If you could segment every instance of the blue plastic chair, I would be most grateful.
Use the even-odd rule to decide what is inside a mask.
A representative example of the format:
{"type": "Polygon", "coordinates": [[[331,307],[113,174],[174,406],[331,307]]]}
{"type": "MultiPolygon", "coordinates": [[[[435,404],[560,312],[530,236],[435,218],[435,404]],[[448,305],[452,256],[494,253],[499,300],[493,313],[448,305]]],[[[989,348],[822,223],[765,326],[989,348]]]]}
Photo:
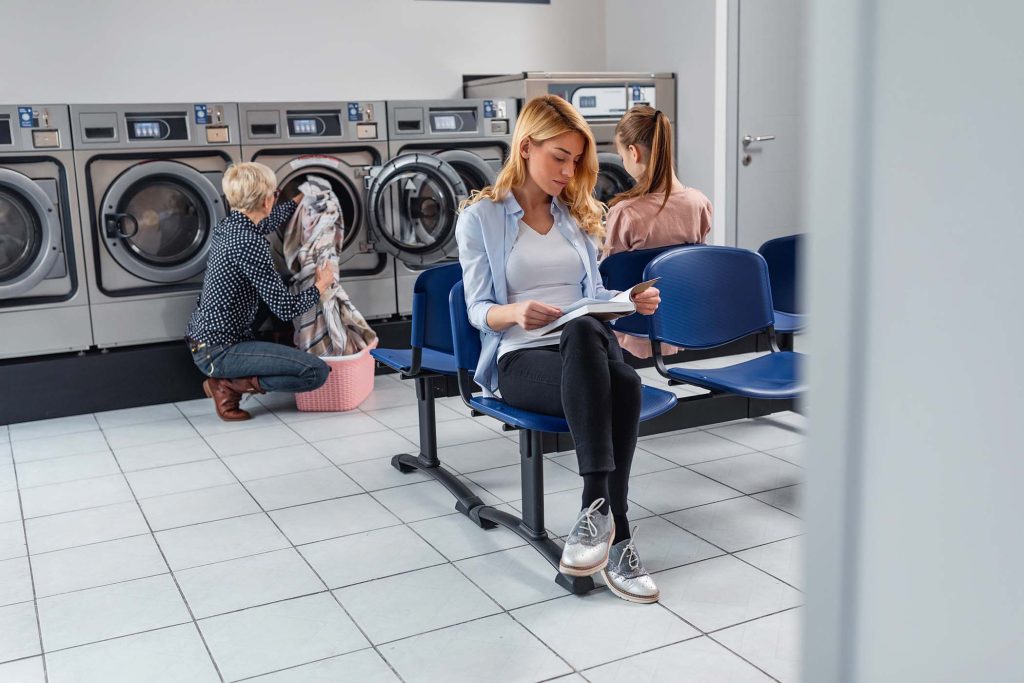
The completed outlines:
{"type": "Polygon", "coordinates": [[[795,333],[805,328],[805,317],[800,307],[799,266],[803,239],[803,235],[791,235],[770,240],[761,245],[757,252],[766,260],[769,273],[775,320],[775,331],[782,333],[795,333]]]}
{"type": "MultiPolygon", "coordinates": [[[[437,453],[437,440],[435,399],[440,390],[438,383],[445,376],[456,376],[456,370],[448,304],[448,295],[451,289],[462,277],[461,265],[457,262],[430,268],[422,272],[414,282],[410,349],[374,349],[370,353],[379,363],[395,370],[404,378],[416,381],[420,453],[416,455],[404,453],[392,457],[392,465],[401,471],[408,472],[418,469],[435,478],[451,490],[454,484],[462,485],[453,474],[441,468],[437,453]]],[[[475,495],[467,503],[479,502],[475,495]]]]}
{"type": "Polygon", "coordinates": [[[775,341],[773,307],[767,265],[760,255],[747,250],[729,247],[706,246],[699,249],[674,250],[656,258],[646,269],[644,279],[660,277],[659,288],[662,293],[662,303],[651,319],[651,338],[655,364],[660,374],[674,383],[684,383],[706,388],[714,394],[729,394],[758,399],[792,399],[802,395],[807,389],[801,377],[802,354],[778,350],[775,341]],[[690,349],[714,348],[756,333],[768,331],[772,353],[751,360],[718,369],[667,368],[659,345],[664,342],[690,349]]]}
{"type": "MultiPolygon", "coordinates": [[[[570,433],[565,419],[515,408],[498,399],[474,395],[475,384],[472,377],[477,365],[481,349],[480,333],[469,321],[465,302],[463,282],[459,282],[450,292],[450,310],[460,393],[465,403],[477,414],[483,414],[520,429],[521,480],[522,484],[522,519],[484,504],[469,510],[469,517],[484,529],[499,525],[511,530],[537,549],[553,567],[558,568],[562,550],[546,533],[544,522],[542,433],[570,433]]],[[[672,393],[643,385],[641,421],[651,419],[670,411],[676,404],[676,398],[672,393]]],[[[571,577],[558,573],[556,582],[572,593],[581,594],[594,588],[592,577],[571,577]]]]}
{"type": "MultiPolygon", "coordinates": [[[[671,245],[663,247],[617,253],[607,257],[600,263],[599,268],[605,287],[612,290],[625,290],[644,280],[645,268],[654,258],[670,250],[686,246],[701,246],[699,245],[671,245]]],[[[612,320],[609,324],[615,331],[639,337],[647,338],[649,334],[649,316],[634,314],[612,320]]]]}

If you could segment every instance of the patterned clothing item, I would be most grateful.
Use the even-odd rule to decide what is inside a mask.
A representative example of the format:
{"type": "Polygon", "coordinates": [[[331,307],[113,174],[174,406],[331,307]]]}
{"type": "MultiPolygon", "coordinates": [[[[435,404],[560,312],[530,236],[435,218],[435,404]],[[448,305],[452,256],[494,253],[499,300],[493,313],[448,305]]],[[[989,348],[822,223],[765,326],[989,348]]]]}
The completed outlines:
{"type": "MultiPolygon", "coordinates": [[[[305,198],[286,226],[283,243],[284,258],[288,268],[294,273],[290,287],[292,293],[298,293],[315,281],[317,268],[327,262],[337,274],[340,253],[344,240],[345,225],[338,199],[327,180],[315,175],[308,175],[305,182],[298,188],[305,198]]],[[[320,304],[302,313],[293,321],[295,328],[294,341],[296,348],[319,357],[348,355],[360,352],[373,342],[377,336],[353,304],[340,282],[336,281],[320,298],[320,304]]]]}
{"type": "Polygon", "coordinates": [[[278,229],[294,212],[297,206],[293,201],[285,201],[274,208],[268,217],[257,225],[243,213],[234,210],[215,228],[209,253],[203,288],[187,327],[187,336],[196,341],[214,345],[229,345],[254,338],[253,329],[259,302],[263,300],[275,316],[287,322],[316,305],[320,297],[317,287],[310,287],[297,294],[290,293],[274,267],[269,244],[264,236],[278,229]]]}

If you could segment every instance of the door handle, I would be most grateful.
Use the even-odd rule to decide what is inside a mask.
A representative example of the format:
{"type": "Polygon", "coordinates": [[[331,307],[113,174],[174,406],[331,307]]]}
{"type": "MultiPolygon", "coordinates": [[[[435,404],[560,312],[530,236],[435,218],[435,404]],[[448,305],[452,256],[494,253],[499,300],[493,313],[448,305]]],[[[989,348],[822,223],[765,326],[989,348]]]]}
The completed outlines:
{"type": "Polygon", "coordinates": [[[115,213],[113,214],[106,214],[104,218],[106,237],[113,239],[119,238],[124,239],[130,239],[138,233],[139,227],[137,219],[129,213],[115,213]],[[125,219],[129,219],[133,227],[131,233],[126,233],[122,227],[125,219]]]}
{"type": "Polygon", "coordinates": [[[747,135],[742,138],[742,143],[744,148],[748,147],[749,145],[762,142],[775,140],[777,136],[773,135],[755,136],[747,135]]]}

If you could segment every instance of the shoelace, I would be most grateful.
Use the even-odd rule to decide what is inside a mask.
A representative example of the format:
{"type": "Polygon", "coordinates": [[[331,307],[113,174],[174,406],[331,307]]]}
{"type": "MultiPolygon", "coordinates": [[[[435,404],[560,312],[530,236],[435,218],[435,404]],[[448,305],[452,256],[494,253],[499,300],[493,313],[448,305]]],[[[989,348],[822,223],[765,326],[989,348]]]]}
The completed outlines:
{"type": "Polygon", "coordinates": [[[579,528],[581,524],[585,522],[587,531],[591,537],[596,537],[599,532],[594,522],[593,517],[604,503],[604,498],[598,498],[586,509],[581,512],[581,515],[576,524],[576,528],[579,528]]]}
{"type": "Polygon", "coordinates": [[[638,526],[634,526],[631,532],[631,537],[628,543],[619,559],[616,569],[617,571],[621,570],[622,561],[628,557],[628,564],[631,572],[637,571],[640,567],[640,561],[638,553],[634,545],[638,530],[638,526]]]}

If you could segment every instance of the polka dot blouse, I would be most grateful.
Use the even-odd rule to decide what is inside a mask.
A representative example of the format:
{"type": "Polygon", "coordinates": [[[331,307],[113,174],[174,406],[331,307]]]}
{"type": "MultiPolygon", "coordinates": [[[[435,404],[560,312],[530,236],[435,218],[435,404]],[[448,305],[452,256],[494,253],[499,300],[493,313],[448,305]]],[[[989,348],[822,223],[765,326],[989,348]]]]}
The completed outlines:
{"type": "Polygon", "coordinates": [[[215,228],[211,242],[203,288],[187,328],[188,338],[214,345],[228,345],[251,339],[260,298],[264,301],[276,317],[287,322],[311,308],[319,301],[319,291],[313,286],[296,295],[289,292],[274,266],[269,245],[264,236],[276,230],[288,220],[297,207],[293,201],[285,201],[274,208],[268,217],[257,225],[243,213],[234,210],[215,228]]]}

